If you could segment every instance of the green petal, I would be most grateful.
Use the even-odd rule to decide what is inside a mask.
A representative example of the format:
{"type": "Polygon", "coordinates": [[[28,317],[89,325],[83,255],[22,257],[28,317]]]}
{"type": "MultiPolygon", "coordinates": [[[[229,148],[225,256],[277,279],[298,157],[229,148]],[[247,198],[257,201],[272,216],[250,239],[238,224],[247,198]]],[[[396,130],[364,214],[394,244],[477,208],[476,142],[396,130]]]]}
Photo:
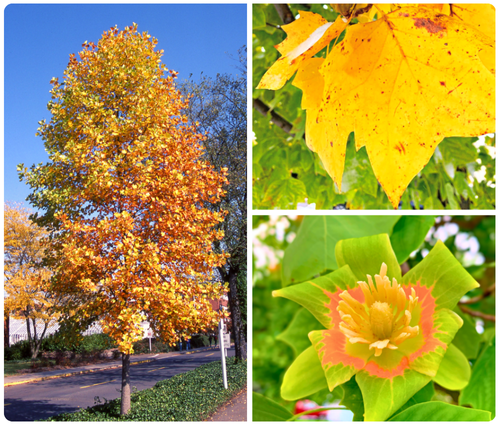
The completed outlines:
{"type": "Polygon", "coordinates": [[[330,310],[326,306],[331,300],[325,292],[333,293],[340,289],[344,290],[348,288],[356,285],[356,278],[348,266],[345,266],[325,276],[322,276],[310,281],[273,291],[273,296],[283,297],[291,300],[301,305],[310,311],[323,326],[327,328],[331,327],[331,320],[328,314],[330,310]]]}
{"type": "Polygon", "coordinates": [[[471,373],[470,365],[465,355],[457,348],[452,344],[450,344],[440,365],[436,375],[433,380],[442,387],[450,390],[457,391],[461,390],[466,387],[470,379],[471,373]]]}
{"type": "Polygon", "coordinates": [[[295,357],[297,356],[309,347],[310,347],[311,343],[308,337],[310,331],[322,329],[323,327],[307,309],[301,308],[296,313],[286,329],[275,338],[284,342],[290,346],[295,351],[295,357]]]}
{"type": "Polygon", "coordinates": [[[443,242],[438,241],[428,255],[415,267],[406,274],[403,278],[403,283],[408,283],[415,284],[418,282],[430,288],[434,285],[432,292],[437,308],[442,308],[453,309],[462,296],[470,290],[479,286],[472,276],[466,271],[460,263],[448,249],[443,242]]]}
{"type": "Polygon", "coordinates": [[[390,419],[393,421],[399,422],[410,421],[458,421],[462,422],[473,421],[491,421],[491,416],[490,412],[461,407],[442,402],[431,401],[412,406],[399,414],[390,419]]]}
{"type": "Polygon", "coordinates": [[[337,264],[335,257],[335,246],[339,240],[381,233],[390,233],[400,216],[305,216],[295,239],[286,249],[283,261],[282,286],[305,281],[327,270],[334,270],[341,266],[337,264]]]}
{"type": "Polygon", "coordinates": [[[339,267],[347,264],[356,276],[357,280],[366,281],[366,274],[373,276],[380,273],[382,263],[386,264],[388,268],[387,275],[390,279],[395,278],[399,281],[401,280],[401,270],[395,254],[392,248],[388,234],[381,234],[377,235],[353,239],[347,239],[339,241],[336,246],[335,253],[339,267]]]}
{"type": "Polygon", "coordinates": [[[369,375],[369,373],[363,370],[356,374],[356,379],[362,392],[365,412],[364,416],[366,421],[383,421],[387,419],[409,400],[412,396],[425,386],[429,382],[431,378],[409,369],[406,369],[403,375],[399,375],[392,378],[380,378],[369,375]]]}
{"type": "Polygon", "coordinates": [[[285,373],[281,389],[281,395],[284,400],[295,400],[303,398],[315,393],[323,389],[327,388],[327,382],[319,358],[315,349],[311,346],[299,355],[285,373]]]}
{"type": "Polygon", "coordinates": [[[434,340],[431,346],[425,348],[426,352],[422,353],[418,352],[414,354],[415,358],[410,358],[410,367],[414,370],[431,377],[435,377],[446,351],[446,347],[450,344],[459,328],[462,326],[463,321],[457,314],[450,310],[446,309],[442,309],[434,313],[434,328],[438,330],[433,334],[434,340]]]}

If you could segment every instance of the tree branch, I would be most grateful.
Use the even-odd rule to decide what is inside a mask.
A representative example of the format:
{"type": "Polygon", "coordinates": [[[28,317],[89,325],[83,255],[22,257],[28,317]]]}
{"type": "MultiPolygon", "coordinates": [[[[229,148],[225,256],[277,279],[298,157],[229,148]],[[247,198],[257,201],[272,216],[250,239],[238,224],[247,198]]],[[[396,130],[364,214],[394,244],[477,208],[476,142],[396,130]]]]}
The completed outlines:
{"type": "Polygon", "coordinates": [[[496,319],[494,315],[490,315],[477,311],[471,309],[465,306],[461,305],[459,305],[460,308],[463,312],[472,316],[480,318],[484,320],[495,322],[497,320],[496,319]]]}
{"type": "Polygon", "coordinates": [[[276,10],[284,24],[288,24],[294,21],[295,20],[294,16],[289,7],[288,4],[274,4],[276,10]]]}
{"type": "Polygon", "coordinates": [[[271,122],[272,122],[284,131],[289,134],[293,134],[291,132],[293,125],[286,120],[278,114],[270,109],[266,104],[259,99],[253,99],[253,107],[260,113],[265,117],[269,112],[271,115],[271,122]]]}

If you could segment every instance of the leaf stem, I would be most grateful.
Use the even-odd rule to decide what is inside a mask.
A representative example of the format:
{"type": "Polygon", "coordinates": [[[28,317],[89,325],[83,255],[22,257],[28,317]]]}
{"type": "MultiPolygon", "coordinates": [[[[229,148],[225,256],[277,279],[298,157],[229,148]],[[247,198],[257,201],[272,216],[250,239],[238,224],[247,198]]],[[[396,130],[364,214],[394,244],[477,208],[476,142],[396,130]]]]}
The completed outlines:
{"type": "Polygon", "coordinates": [[[287,421],[294,421],[300,417],[306,415],[322,411],[331,410],[348,410],[347,408],[341,407],[320,407],[322,408],[318,408],[302,412],[291,417],[292,418],[287,419],[287,421]]]}

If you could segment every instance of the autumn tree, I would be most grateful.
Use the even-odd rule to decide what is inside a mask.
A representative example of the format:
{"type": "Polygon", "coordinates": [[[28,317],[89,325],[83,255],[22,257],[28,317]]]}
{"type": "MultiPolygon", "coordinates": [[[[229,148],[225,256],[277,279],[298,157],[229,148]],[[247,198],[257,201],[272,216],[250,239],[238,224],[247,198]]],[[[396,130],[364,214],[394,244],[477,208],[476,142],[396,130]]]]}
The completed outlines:
{"type": "Polygon", "coordinates": [[[219,74],[214,78],[203,76],[199,82],[187,81],[183,84],[183,91],[190,94],[190,102],[187,113],[191,121],[200,123],[200,129],[208,135],[204,142],[206,159],[219,169],[227,169],[228,184],[224,187],[226,195],[213,209],[227,211],[226,219],[217,226],[224,232],[224,238],[213,242],[214,250],[219,253],[226,252],[230,255],[225,264],[218,267],[220,278],[229,285],[229,302],[235,341],[236,358],[247,358],[246,339],[246,296],[247,206],[247,178],[247,131],[246,98],[247,83],[246,74],[246,47],[239,50],[239,75],[219,74]]]}
{"type": "Polygon", "coordinates": [[[493,6],[485,4],[428,4],[418,5],[362,4],[282,4],[278,5],[254,5],[254,100],[254,182],[253,201],[256,208],[293,208],[306,197],[320,208],[330,208],[342,204],[349,208],[405,208],[424,209],[494,208],[495,169],[494,165],[495,99],[495,15],[493,6]]]}
{"type": "Polygon", "coordinates": [[[7,315],[21,320],[25,320],[32,359],[36,358],[47,330],[50,325],[56,322],[57,316],[55,309],[60,300],[49,292],[50,271],[42,265],[47,231],[30,220],[30,211],[17,204],[8,203],[4,204],[4,269],[5,279],[4,288],[6,296],[4,300],[4,308],[7,315]]]}
{"type": "Polygon", "coordinates": [[[224,220],[224,212],[211,210],[208,206],[221,201],[226,170],[217,171],[203,158],[203,137],[181,112],[189,105],[174,85],[175,71],[169,71],[161,61],[162,51],[154,50],[158,41],[145,32],[139,33],[135,24],[120,31],[115,27],[104,33],[98,43],[85,42],[78,58],[72,53],[62,83],[53,77],[52,99],[47,106],[53,117],[48,124],[42,120],[39,131],[51,160],[46,164],[22,169],[21,175],[33,190],[28,199],[45,213],[36,219],[51,224],[51,241],[56,253],[47,260],[53,267],[52,291],[67,296],[62,325],[66,334],[82,332],[92,321],[99,320],[104,332],[116,341],[122,354],[122,382],[121,415],[130,410],[130,358],[133,342],[143,338],[141,322],[147,319],[156,333],[172,345],[179,339],[216,324],[223,314],[212,310],[209,300],[220,298],[227,289],[219,283],[210,283],[212,270],[224,264],[225,254],[212,252],[212,243],[224,234],[213,227],[224,220]]]}

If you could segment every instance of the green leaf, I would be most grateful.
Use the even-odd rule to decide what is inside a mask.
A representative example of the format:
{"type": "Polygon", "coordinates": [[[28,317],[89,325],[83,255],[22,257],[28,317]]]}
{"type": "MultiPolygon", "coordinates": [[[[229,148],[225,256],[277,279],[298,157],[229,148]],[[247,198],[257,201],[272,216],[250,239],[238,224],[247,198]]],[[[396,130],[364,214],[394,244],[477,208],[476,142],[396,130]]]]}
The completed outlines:
{"type": "Polygon", "coordinates": [[[465,355],[456,347],[452,344],[450,344],[441,362],[436,375],[433,379],[435,382],[444,388],[455,391],[461,390],[467,386],[471,375],[471,370],[470,365],[465,355]]]}
{"type": "Polygon", "coordinates": [[[373,236],[369,236],[361,238],[345,239],[338,242],[336,246],[335,252],[338,265],[341,266],[348,264],[350,268],[356,276],[358,280],[366,281],[367,274],[373,276],[380,273],[382,263],[387,264],[387,275],[390,279],[395,278],[399,282],[401,279],[401,270],[395,254],[392,248],[388,233],[373,236]]]}
{"type": "Polygon", "coordinates": [[[289,209],[296,209],[297,203],[304,202],[304,199],[308,197],[304,183],[297,179],[290,177],[289,178],[281,179],[273,182],[268,188],[264,197],[264,205],[274,208],[289,209]]]}
{"type": "Polygon", "coordinates": [[[446,193],[446,197],[449,203],[449,205],[453,210],[460,209],[460,207],[455,196],[454,190],[453,186],[449,183],[446,183],[445,187],[446,193]]]}
{"type": "Polygon", "coordinates": [[[479,353],[479,349],[481,341],[481,336],[476,330],[474,322],[468,314],[464,314],[460,309],[461,308],[456,307],[453,311],[461,317],[463,321],[463,326],[459,329],[452,342],[457,348],[461,350],[468,359],[475,359],[479,353]]]}
{"type": "Polygon", "coordinates": [[[275,338],[284,342],[289,345],[294,351],[296,356],[301,353],[309,347],[310,347],[311,343],[308,337],[310,331],[322,329],[323,327],[307,309],[303,308],[296,312],[292,320],[285,331],[284,331],[275,338]]]}
{"type": "Polygon", "coordinates": [[[304,281],[313,278],[327,269],[334,270],[338,268],[335,256],[335,247],[338,241],[343,239],[374,235],[380,233],[391,233],[394,225],[400,217],[391,216],[306,216],[301,225],[294,240],[285,251],[283,262],[282,282],[283,286],[304,281]]]}
{"type": "Polygon", "coordinates": [[[458,421],[462,422],[471,421],[491,421],[491,413],[482,410],[478,410],[461,407],[442,402],[431,401],[431,402],[420,403],[409,408],[389,420],[392,421],[400,422],[407,421],[458,421]]]}
{"type": "Polygon", "coordinates": [[[356,380],[361,390],[363,396],[365,413],[364,414],[364,421],[384,421],[392,415],[412,397],[416,393],[426,385],[427,385],[431,378],[407,368],[402,375],[395,376],[391,379],[374,377],[364,370],[361,371],[356,374],[356,380]]]}
{"type": "Polygon", "coordinates": [[[266,26],[266,16],[264,11],[261,7],[260,5],[255,5],[254,3],[253,7],[252,20],[252,25],[253,29],[265,28],[266,26]]]}
{"type": "Polygon", "coordinates": [[[339,404],[345,407],[353,412],[353,421],[363,421],[364,407],[362,395],[359,386],[356,381],[355,377],[354,375],[351,379],[340,386],[343,391],[343,397],[339,404]]]}
{"type": "Polygon", "coordinates": [[[496,413],[495,410],[495,338],[492,343],[487,345],[474,365],[471,378],[468,386],[463,389],[459,398],[459,405],[470,405],[477,409],[486,410],[492,413],[492,418],[494,418],[496,413]]]}
{"type": "Polygon", "coordinates": [[[478,152],[473,143],[478,140],[477,137],[447,137],[439,145],[439,149],[442,155],[444,163],[451,163],[456,166],[462,165],[462,166],[475,161],[478,157],[478,152]]]}
{"type": "Polygon", "coordinates": [[[436,217],[430,216],[402,216],[394,226],[390,239],[392,247],[397,257],[399,264],[404,263],[412,252],[418,249],[424,241],[427,234],[434,223],[436,217]]]}
{"type": "Polygon", "coordinates": [[[426,402],[431,400],[435,393],[433,380],[426,385],[407,401],[394,415],[396,415],[416,404],[426,402]]]}
{"type": "Polygon", "coordinates": [[[329,328],[331,324],[331,320],[329,316],[329,310],[327,306],[330,300],[325,291],[333,293],[339,289],[344,290],[356,284],[356,278],[348,266],[344,266],[336,271],[304,283],[290,286],[274,291],[273,296],[283,297],[291,300],[301,305],[310,311],[325,328],[329,328]]]}
{"type": "Polygon", "coordinates": [[[296,400],[301,399],[322,390],[327,387],[327,381],[320,361],[317,353],[312,345],[296,358],[285,374],[281,388],[281,395],[284,400],[296,400]]]}
{"type": "Polygon", "coordinates": [[[252,421],[285,421],[293,416],[289,411],[282,406],[270,399],[260,394],[253,392],[252,399],[252,421]]]}
{"type": "Polygon", "coordinates": [[[448,249],[443,242],[438,241],[428,255],[416,266],[407,273],[403,278],[403,283],[410,283],[415,284],[420,281],[420,283],[428,287],[434,286],[432,291],[432,295],[435,299],[437,308],[444,308],[453,309],[462,296],[470,290],[479,286],[479,285],[448,249]]]}

